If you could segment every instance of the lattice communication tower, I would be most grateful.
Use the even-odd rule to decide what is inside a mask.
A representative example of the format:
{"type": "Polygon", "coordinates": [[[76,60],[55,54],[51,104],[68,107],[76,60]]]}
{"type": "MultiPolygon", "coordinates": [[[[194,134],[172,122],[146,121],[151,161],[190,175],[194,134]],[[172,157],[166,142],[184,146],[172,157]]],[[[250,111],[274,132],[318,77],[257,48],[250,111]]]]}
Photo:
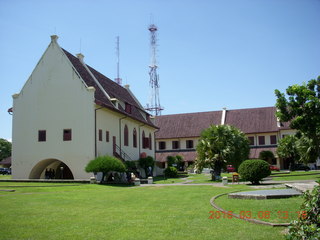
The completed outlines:
{"type": "Polygon", "coordinates": [[[161,115],[161,111],[164,109],[160,104],[159,90],[160,86],[159,85],[159,76],[157,73],[157,68],[158,68],[156,59],[157,45],[157,31],[158,29],[156,25],[152,24],[151,24],[148,29],[150,31],[151,41],[151,63],[149,67],[150,69],[149,74],[150,78],[149,83],[151,88],[150,101],[145,109],[151,113],[152,115],[157,116],[161,115]]]}

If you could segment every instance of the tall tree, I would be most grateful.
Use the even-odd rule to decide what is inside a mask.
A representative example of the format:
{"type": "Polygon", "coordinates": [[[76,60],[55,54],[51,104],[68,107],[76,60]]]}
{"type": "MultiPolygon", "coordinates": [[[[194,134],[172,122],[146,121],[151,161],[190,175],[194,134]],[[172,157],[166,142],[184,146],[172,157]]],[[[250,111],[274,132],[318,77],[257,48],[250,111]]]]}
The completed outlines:
{"type": "Polygon", "coordinates": [[[228,164],[232,164],[237,169],[242,161],[248,158],[249,152],[249,143],[248,139],[243,132],[236,128],[232,126],[226,125],[213,125],[206,129],[202,132],[197,147],[197,152],[196,167],[202,171],[203,167],[209,166],[214,170],[212,174],[212,180],[220,179],[222,167],[228,164]]]}
{"type": "Polygon", "coordinates": [[[3,159],[11,156],[12,145],[11,142],[8,141],[4,139],[0,138],[0,161],[3,160],[3,159]]]}
{"type": "Polygon", "coordinates": [[[288,159],[290,164],[289,165],[290,170],[292,170],[294,166],[295,163],[299,161],[300,157],[299,152],[297,145],[298,138],[294,135],[288,135],[278,141],[277,153],[279,157],[284,159],[288,159]]]}
{"type": "Polygon", "coordinates": [[[320,154],[320,75],[317,80],[313,79],[306,84],[289,86],[286,90],[286,93],[289,99],[287,99],[285,94],[280,92],[279,90],[275,90],[275,94],[277,98],[276,106],[278,110],[276,114],[280,121],[286,122],[290,121],[290,127],[297,130],[303,134],[308,140],[303,143],[308,144],[312,144],[308,147],[313,150],[308,156],[308,161],[314,162],[320,154]]]}

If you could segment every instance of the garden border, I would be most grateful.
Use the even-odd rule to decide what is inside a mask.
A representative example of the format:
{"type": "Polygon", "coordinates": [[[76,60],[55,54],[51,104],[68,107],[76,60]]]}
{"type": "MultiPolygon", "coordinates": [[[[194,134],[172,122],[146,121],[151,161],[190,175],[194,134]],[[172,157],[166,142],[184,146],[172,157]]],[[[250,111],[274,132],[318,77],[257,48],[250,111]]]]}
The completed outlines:
{"type": "MultiPolygon", "coordinates": [[[[241,218],[240,215],[233,213],[231,213],[232,216],[239,219],[250,222],[255,224],[259,224],[266,225],[274,227],[286,227],[290,225],[290,223],[272,223],[259,220],[255,219],[241,218]]],[[[230,212],[229,212],[215,204],[214,201],[218,198],[224,195],[231,193],[239,192],[241,191],[236,191],[232,192],[220,194],[211,198],[210,200],[210,204],[216,209],[227,214],[230,214],[230,212]]]]}

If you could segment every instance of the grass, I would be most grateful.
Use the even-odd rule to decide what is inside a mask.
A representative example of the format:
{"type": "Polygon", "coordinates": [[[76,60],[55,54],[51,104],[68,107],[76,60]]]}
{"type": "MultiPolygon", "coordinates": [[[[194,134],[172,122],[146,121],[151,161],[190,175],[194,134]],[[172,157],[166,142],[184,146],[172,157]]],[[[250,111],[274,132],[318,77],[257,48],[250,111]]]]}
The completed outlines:
{"type": "Polygon", "coordinates": [[[277,223],[288,223],[293,220],[297,220],[299,215],[303,213],[300,211],[300,206],[302,202],[302,197],[294,197],[282,199],[268,199],[264,200],[244,199],[229,199],[227,194],[216,199],[215,203],[219,206],[226,210],[231,211],[245,218],[256,219],[268,222],[277,223]]]}
{"type": "Polygon", "coordinates": [[[117,239],[220,239],[284,239],[281,231],[285,228],[277,228],[249,223],[238,219],[209,219],[210,211],[214,210],[209,202],[210,198],[218,194],[238,190],[247,190],[251,187],[238,185],[226,187],[200,186],[164,186],[136,187],[121,187],[87,184],[79,184],[75,186],[58,184],[40,183],[33,185],[29,183],[16,183],[0,182],[0,189],[15,189],[15,192],[0,192],[0,204],[3,210],[0,211],[1,227],[0,239],[117,239]]]}
{"type": "Polygon", "coordinates": [[[12,179],[12,176],[10,175],[2,175],[1,173],[0,178],[0,180],[7,180],[12,179]]]}
{"type": "Polygon", "coordinates": [[[273,181],[284,181],[303,180],[313,180],[315,181],[320,179],[320,171],[292,171],[288,173],[280,175],[271,175],[273,181]],[[313,174],[315,175],[310,175],[313,174]]]}

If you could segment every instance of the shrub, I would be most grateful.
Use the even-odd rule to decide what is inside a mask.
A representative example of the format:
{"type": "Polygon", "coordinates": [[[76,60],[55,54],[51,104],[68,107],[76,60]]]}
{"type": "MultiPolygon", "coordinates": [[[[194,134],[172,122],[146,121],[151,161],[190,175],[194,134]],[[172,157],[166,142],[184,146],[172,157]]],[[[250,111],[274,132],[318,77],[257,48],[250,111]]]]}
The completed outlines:
{"type": "Polygon", "coordinates": [[[259,184],[259,181],[266,177],[270,175],[271,173],[269,165],[266,161],[258,159],[259,160],[247,160],[242,163],[239,167],[238,171],[242,179],[246,181],[250,181],[253,184],[259,184]]]}
{"type": "MultiPolygon", "coordinates": [[[[308,191],[305,192],[303,196],[304,197],[304,201],[300,209],[300,216],[298,220],[293,221],[289,227],[289,231],[286,239],[294,240],[307,239],[313,240],[320,239],[320,185],[315,186],[311,193],[308,191]]],[[[320,181],[317,182],[320,184],[320,181]]]]}
{"type": "Polygon", "coordinates": [[[173,166],[173,164],[176,164],[177,160],[175,156],[167,156],[167,163],[169,167],[173,166]]]}
{"type": "Polygon", "coordinates": [[[174,167],[169,167],[165,169],[164,172],[165,176],[169,178],[174,178],[178,177],[178,172],[176,168],[174,167]]]}
{"type": "Polygon", "coordinates": [[[151,176],[152,176],[153,172],[154,163],[155,163],[153,158],[150,156],[148,156],[144,158],[140,158],[138,161],[139,166],[143,169],[144,169],[146,177],[151,176]]]}
{"type": "Polygon", "coordinates": [[[88,172],[94,172],[94,173],[98,172],[102,172],[103,176],[102,177],[102,181],[103,181],[105,174],[106,176],[108,172],[112,171],[121,172],[125,172],[126,170],[126,168],[123,162],[120,160],[114,157],[106,155],[107,156],[100,156],[89,162],[85,168],[85,171],[88,172]]]}

